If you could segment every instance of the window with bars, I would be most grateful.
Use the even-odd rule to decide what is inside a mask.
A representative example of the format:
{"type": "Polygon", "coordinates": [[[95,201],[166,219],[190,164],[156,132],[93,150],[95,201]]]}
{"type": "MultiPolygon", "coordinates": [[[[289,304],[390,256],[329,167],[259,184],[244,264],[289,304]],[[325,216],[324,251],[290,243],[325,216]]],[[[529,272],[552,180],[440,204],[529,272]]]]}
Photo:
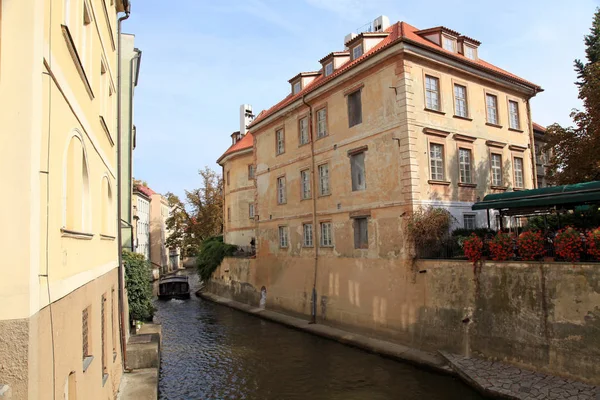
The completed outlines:
{"type": "Polygon", "coordinates": [[[276,131],[276,154],[278,155],[284,153],[285,149],[285,144],[284,131],[283,129],[279,129],[277,130],[276,131]]]}
{"type": "Polygon", "coordinates": [[[498,124],[498,117],[497,100],[497,96],[490,94],[486,94],[486,108],[487,122],[493,124],[498,124]]]}
{"type": "Polygon", "coordinates": [[[317,111],[317,137],[320,138],[327,136],[327,112],[326,108],[323,108],[317,111]]]}
{"type": "Polygon", "coordinates": [[[326,64],[325,69],[325,75],[326,77],[332,74],[333,72],[333,62],[329,62],[331,63],[326,64]]]}
{"type": "Polygon", "coordinates": [[[249,203],[249,217],[250,219],[254,219],[255,215],[255,208],[254,203],[249,203]]]}
{"type": "Polygon", "coordinates": [[[426,101],[426,108],[433,110],[440,111],[440,101],[439,82],[439,78],[427,75],[425,77],[426,101]]]}
{"type": "Polygon", "coordinates": [[[255,166],[253,164],[249,164],[251,165],[248,165],[248,179],[251,180],[255,178],[255,166]]]}
{"type": "Polygon", "coordinates": [[[303,246],[306,247],[312,247],[313,245],[313,225],[309,223],[307,224],[303,224],[303,246]]]}
{"type": "Polygon", "coordinates": [[[82,312],[82,357],[85,361],[86,358],[91,356],[90,339],[91,333],[89,328],[90,322],[90,308],[88,305],[82,312]]]}
{"type": "Polygon", "coordinates": [[[310,176],[310,171],[309,169],[305,169],[300,172],[301,178],[301,191],[302,199],[307,199],[311,198],[310,176]]]}
{"type": "Polygon", "coordinates": [[[492,179],[492,186],[502,186],[503,181],[502,180],[502,155],[493,153],[491,156],[492,179]]]}
{"type": "Polygon", "coordinates": [[[303,145],[309,143],[308,119],[308,118],[309,117],[305,117],[299,120],[299,141],[300,145],[303,145]]]}
{"type": "Polygon", "coordinates": [[[365,216],[360,218],[354,218],[354,244],[356,249],[368,249],[368,220],[365,216]]]}
{"type": "Polygon", "coordinates": [[[277,178],[277,194],[278,204],[285,204],[286,202],[286,182],[285,177],[281,177],[277,178]]]}
{"type": "Polygon", "coordinates": [[[361,153],[352,154],[350,157],[351,169],[352,191],[356,191],[365,190],[366,188],[365,160],[365,152],[359,152],[361,153]]]}
{"type": "Polygon", "coordinates": [[[322,247],[329,247],[333,246],[332,237],[332,226],[331,222],[322,222],[320,225],[321,228],[320,243],[322,247]]]}
{"type": "Polygon", "coordinates": [[[102,355],[101,359],[102,369],[103,374],[105,374],[107,370],[107,360],[106,337],[106,323],[105,304],[107,300],[106,298],[106,294],[101,295],[101,307],[100,305],[101,311],[101,345],[102,355]]]}
{"type": "Polygon", "coordinates": [[[288,236],[287,227],[285,226],[279,226],[279,244],[281,248],[287,248],[288,246],[288,236]]]}
{"type": "Polygon", "coordinates": [[[510,128],[515,129],[520,129],[519,114],[518,103],[515,101],[510,100],[509,103],[509,120],[510,128]]]}
{"type": "Polygon", "coordinates": [[[433,180],[440,181],[444,181],[444,159],[443,154],[444,146],[440,144],[434,143],[430,143],[430,156],[431,178],[433,180]]]}
{"type": "Polygon", "coordinates": [[[464,228],[467,229],[476,229],[476,215],[472,214],[464,214],[463,216],[463,220],[464,228]]]}
{"type": "Polygon", "coordinates": [[[318,166],[319,178],[319,195],[322,195],[321,196],[330,194],[329,175],[329,165],[327,164],[323,164],[318,166]]]}
{"type": "Polygon", "coordinates": [[[517,188],[522,188],[524,187],[523,170],[523,159],[519,157],[515,157],[513,160],[514,168],[514,177],[515,181],[514,186],[517,188]]]}
{"type": "Polygon", "coordinates": [[[462,85],[456,84],[454,86],[455,108],[455,115],[467,118],[468,116],[467,93],[466,87],[462,85]]]}
{"type": "Polygon", "coordinates": [[[459,174],[460,182],[469,184],[472,183],[471,160],[471,149],[459,148],[459,174]]]}
{"type": "MultiPolygon", "coordinates": [[[[112,343],[112,347],[114,356],[116,357],[117,335],[117,331],[115,321],[115,290],[114,285],[111,289],[111,323],[112,343]]],[[[115,358],[113,358],[114,362],[115,358]]]]}
{"type": "Polygon", "coordinates": [[[357,90],[347,96],[348,115],[349,127],[352,127],[361,123],[362,123],[362,113],[361,94],[361,90],[357,90]]]}

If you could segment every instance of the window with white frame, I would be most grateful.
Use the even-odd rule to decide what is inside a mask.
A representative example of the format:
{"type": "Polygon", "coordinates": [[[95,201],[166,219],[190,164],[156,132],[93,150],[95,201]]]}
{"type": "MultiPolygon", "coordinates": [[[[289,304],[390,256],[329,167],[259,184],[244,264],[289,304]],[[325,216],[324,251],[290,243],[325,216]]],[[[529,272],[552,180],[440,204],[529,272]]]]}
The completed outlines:
{"type": "Polygon", "coordinates": [[[249,203],[249,217],[250,219],[254,219],[255,215],[255,208],[254,203],[249,203]]]}
{"type": "Polygon", "coordinates": [[[320,138],[327,136],[327,112],[326,108],[323,108],[317,111],[317,137],[320,138]]]}
{"type": "Polygon", "coordinates": [[[304,117],[299,120],[299,144],[302,145],[309,143],[308,119],[308,118],[309,117],[304,117]]]}
{"type": "Polygon", "coordinates": [[[333,62],[329,62],[329,63],[325,65],[325,76],[328,76],[332,74],[333,72],[333,62]]]}
{"type": "Polygon", "coordinates": [[[459,148],[459,174],[460,182],[470,184],[472,183],[471,153],[470,149],[463,148],[459,148]]]}
{"type": "Polygon", "coordinates": [[[285,177],[281,177],[277,178],[277,194],[278,204],[285,204],[286,202],[286,182],[285,177]]]}
{"type": "Polygon", "coordinates": [[[466,57],[472,60],[475,60],[476,58],[476,52],[474,48],[470,46],[466,45],[462,45],[464,46],[464,52],[466,57]]]}
{"type": "Polygon", "coordinates": [[[295,83],[294,82],[293,89],[293,94],[295,94],[301,91],[301,82],[299,81],[295,83]]]}
{"type": "Polygon", "coordinates": [[[279,129],[277,130],[276,131],[276,154],[278,155],[284,153],[285,149],[285,142],[284,131],[283,129],[279,129]]]}
{"type": "Polygon", "coordinates": [[[332,226],[331,222],[321,222],[320,227],[321,227],[320,244],[323,247],[329,247],[333,246],[332,237],[332,226]]]}
{"type": "Polygon", "coordinates": [[[513,160],[514,168],[514,180],[515,178],[514,186],[517,188],[522,188],[524,187],[523,170],[523,158],[517,157],[516,156],[513,160]]]}
{"type": "Polygon", "coordinates": [[[310,223],[306,223],[308,224],[303,224],[303,246],[306,247],[312,247],[313,245],[313,225],[310,223]]]}
{"type": "Polygon", "coordinates": [[[476,215],[474,214],[464,214],[463,217],[463,221],[464,227],[465,229],[469,229],[471,230],[476,229],[476,215]]]}
{"type": "Polygon", "coordinates": [[[500,154],[492,153],[491,158],[492,180],[492,186],[502,186],[503,181],[502,178],[502,157],[500,154]]]}
{"type": "Polygon", "coordinates": [[[301,176],[301,185],[302,199],[307,199],[311,198],[310,174],[310,169],[305,169],[300,172],[301,176]]]}
{"type": "Polygon", "coordinates": [[[449,37],[445,36],[443,36],[443,48],[449,51],[455,52],[456,50],[456,41],[453,39],[449,37]]]}
{"type": "Polygon", "coordinates": [[[455,110],[455,115],[467,118],[468,116],[467,93],[466,87],[462,85],[456,84],[454,86],[455,110]]]}
{"type": "Polygon", "coordinates": [[[330,194],[329,175],[329,165],[327,164],[323,164],[318,166],[319,178],[319,195],[322,195],[321,196],[330,194]]]}
{"type": "Polygon", "coordinates": [[[425,77],[426,101],[426,108],[439,111],[440,109],[440,101],[439,82],[439,78],[427,75],[425,77]]]}
{"type": "Polygon", "coordinates": [[[518,102],[511,100],[509,102],[509,120],[510,128],[515,129],[520,129],[519,115],[518,102]]]}
{"type": "Polygon", "coordinates": [[[366,189],[366,184],[365,161],[365,152],[364,151],[357,153],[350,156],[351,169],[352,191],[360,191],[366,189]]]}
{"type": "Polygon", "coordinates": [[[353,60],[355,60],[361,56],[362,56],[363,52],[363,48],[362,44],[359,44],[353,48],[352,52],[353,56],[353,60]]]}
{"type": "Polygon", "coordinates": [[[443,154],[444,150],[444,145],[435,143],[430,143],[430,156],[431,178],[433,180],[440,181],[444,181],[444,158],[443,154]]]}
{"type": "Polygon", "coordinates": [[[288,235],[287,226],[279,226],[279,244],[281,248],[287,248],[288,246],[288,235]]]}
{"type": "Polygon", "coordinates": [[[487,122],[493,124],[498,124],[498,113],[497,100],[497,96],[490,94],[486,94],[486,108],[487,122]]]}

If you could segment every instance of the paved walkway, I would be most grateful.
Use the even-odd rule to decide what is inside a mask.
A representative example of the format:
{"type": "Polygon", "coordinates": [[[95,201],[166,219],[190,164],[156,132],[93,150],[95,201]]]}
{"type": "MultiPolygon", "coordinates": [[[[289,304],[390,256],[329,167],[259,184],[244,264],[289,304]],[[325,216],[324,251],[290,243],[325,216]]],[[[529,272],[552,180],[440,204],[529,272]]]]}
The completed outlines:
{"type": "Polygon", "coordinates": [[[465,357],[444,352],[439,352],[446,358],[453,370],[472,385],[476,387],[481,391],[491,396],[512,399],[526,400],[543,399],[578,400],[600,400],[600,387],[590,385],[575,381],[522,369],[499,362],[488,361],[481,359],[465,357]]]}

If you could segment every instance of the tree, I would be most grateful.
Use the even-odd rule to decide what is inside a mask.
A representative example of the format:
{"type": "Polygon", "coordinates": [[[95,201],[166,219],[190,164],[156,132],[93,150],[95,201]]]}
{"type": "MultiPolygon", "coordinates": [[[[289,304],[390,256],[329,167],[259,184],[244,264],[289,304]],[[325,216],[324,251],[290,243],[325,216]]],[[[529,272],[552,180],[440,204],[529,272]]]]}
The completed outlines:
{"type": "Polygon", "coordinates": [[[579,91],[578,97],[583,101],[583,110],[573,110],[571,114],[575,126],[565,128],[556,123],[548,127],[546,132],[547,140],[546,150],[550,150],[551,154],[548,173],[550,182],[557,184],[568,184],[596,180],[600,180],[600,9],[596,9],[590,33],[583,38],[586,46],[586,63],[576,59],[574,63],[578,78],[577,84],[579,91]]]}

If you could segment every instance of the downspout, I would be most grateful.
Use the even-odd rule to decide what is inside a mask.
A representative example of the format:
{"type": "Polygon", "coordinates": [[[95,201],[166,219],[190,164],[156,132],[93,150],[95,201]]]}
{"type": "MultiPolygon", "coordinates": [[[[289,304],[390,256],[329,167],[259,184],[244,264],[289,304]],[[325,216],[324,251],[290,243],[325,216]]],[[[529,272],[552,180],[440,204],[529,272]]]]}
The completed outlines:
{"type": "MultiPolygon", "coordinates": [[[[532,169],[532,181],[534,189],[538,188],[537,175],[537,169],[535,157],[536,157],[535,152],[533,124],[531,113],[530,101],[531,97],[526,102],[528,120],[529,122],[530,148],[530,155],[532,166],[531,171],[532,169]]],[[[537,88],[534,88],[534,93],[532,97],[536,95],[538,91],[537,88]]]]}
{"type": "Polygon", "coordinates": [[[122,231],[121,227],[122,211],[122,194],[121,190],[122,186],[122,178],[121,174],[122,166],[122,157],[121,128],[122,87],[121,58],[122,48],[121,27],[123,21],[129,18],[130,14],[130,6],[126,0],[125,9],[125,15],[118,18],[117,30],[118,40],[117,63],[117,90],[118,94],[117,99],[117,184],[118,190],[117,215],[118,257],[119,279],[118,283],[119,295],[120,333],[123,369],[127,370],[126,339],[125,333],[126,325],[124,310],[124,269],[122,253],[123,249],[122,242],[122,231]]]}
{"type": "Polygon", "coordinates": [[[316,281],[317,281],[318,263],[319,236],[318,234],[316,213],[317,209],[316,196],[317,198],[316,183],[315,168],[313,126],[313,107],[307,103],[305,99],[306,95],[302,96],[302,101],[309,109],[309,125],[308,123],[311,155],[311,175],[312,207],[314,246],[315,251],[314,254],[314,272],[312,294],[311,321],[310,320],[311,325],[316,323],[317,298],[316,281]]]}
{"type": "MultiPolygon", "coordinates": [[[[134,89],[137,85],[137,75],[139,71],[141,59],[141,51],[135,48],[134,50],[136,54],[130,61],[130,82],[136,82],[131,84],[129,95],[129,117],[130,125],[128,128],[128,142],[131,148],[133,147],[133,105],[134,89]],[[133,73],[134,63],[137,63],[136,74],[136,80],[133,79],[133,73]]],[[[133,164],[133,156],[131,155],[128,159],[128,188],[129,194],[128,198],[132,199],[132,194],[133,164]]],[[[128,221],[126,222],[130,229],[130,235],[131,251],[134,252],[134,243],[133,228],[132,224],[128,221]]],[[[129,206],[130,209],[129,214],[130,220],[134,219],[130,204],[129,206]]]]}

